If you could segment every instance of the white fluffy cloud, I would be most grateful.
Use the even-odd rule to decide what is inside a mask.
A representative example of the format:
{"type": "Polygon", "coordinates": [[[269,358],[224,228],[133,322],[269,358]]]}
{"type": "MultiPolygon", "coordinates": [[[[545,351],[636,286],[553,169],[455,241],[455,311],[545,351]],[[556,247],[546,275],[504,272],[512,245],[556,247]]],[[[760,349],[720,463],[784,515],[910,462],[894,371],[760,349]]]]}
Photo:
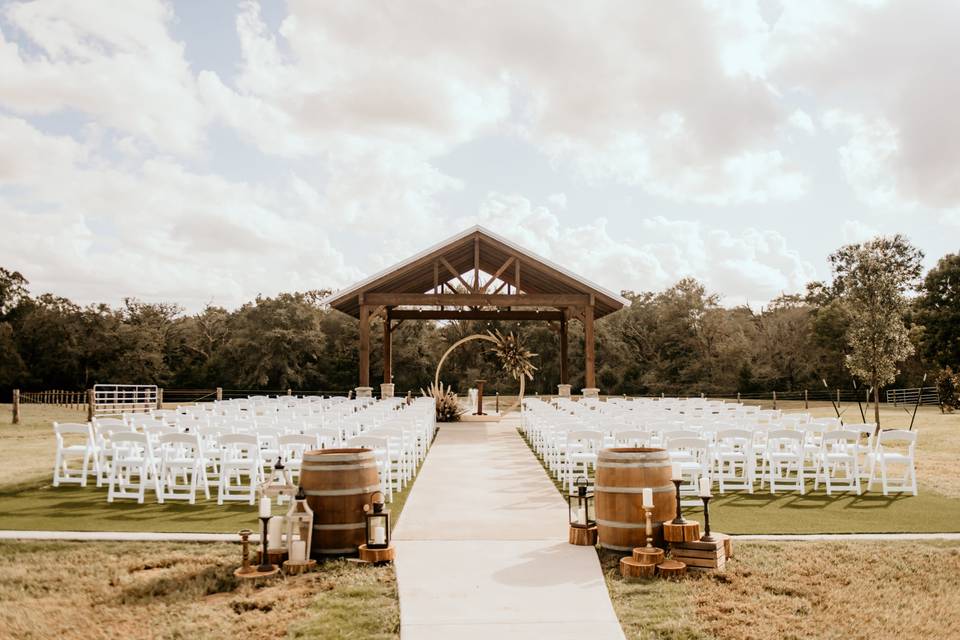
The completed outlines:
{"type": "Polygon", "coordinates": [[[694,221],[671,220],[661,217],[639,218],[628,229],[613,228],[603,217],[577,226],[564,225],[547,207],[536,205],[526,198],[516,195],[491,194],[484,202],[478,215],[461,221],[462,225],[481,224],[508,236],[529,249],[609,288],[641,291],[662,289],[687,276],[699,278],[712,290],[723,294],[729,303],[763,302],[783,293],[799,292],[815,275],[814,270],[778,232],[751,229],[735,234],[694,221]]]}

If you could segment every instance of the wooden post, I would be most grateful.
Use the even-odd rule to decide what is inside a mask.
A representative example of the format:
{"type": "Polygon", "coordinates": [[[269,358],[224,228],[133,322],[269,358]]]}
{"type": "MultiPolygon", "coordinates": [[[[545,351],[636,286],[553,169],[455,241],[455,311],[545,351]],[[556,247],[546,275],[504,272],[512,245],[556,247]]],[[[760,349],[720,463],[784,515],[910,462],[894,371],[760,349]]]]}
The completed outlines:
{"type": "Polygon", "coordinates": [[[737,401],[738,403],[741,402],[741,394],[738,390],[737,395],[737,401]]]}
{"type": "Polygon", "coordinates": [[[12,424],[20,424],[20,393],[19,389],[13,389],[12,408],[12,424]]]}
{"type": "Polygon", "coordinates": [[[87,389],[87,421],[90,422],[92,421],[94,416],[95,398],[95,394],[93,389],[87,389]]]}
{"type": "Polygon", "coordinates": [[[359,327],[359,386],[364,387],[369,387],[369,360],[370,338],[369,308],[365,304],[360,304],[359,327]]]}
{"type": "Polygon", "coordinates": [[[292,390],[291,388],[287,388],[287,396],[291,396],[292,394],[292,390]]]}
{"type": "Polygon", "coordinates": [[[158,388],[157,390],[156,407],[158,410],[163,408],[163,395],[164,391],[163,388],[158,388]]]}
{"type": "Polygon", "coordinates": [[[383,338],[383,383],[392,383],[392,339],[391,322],[388,311],[387,317],[384,319],[383,338]]]}
{"type": "Polygon", "coordinates": [[[218,401],[222,401],[223,397],[223,391],[222,387],[217,387],[216,390],[216,400],[218,401]]]}
{"type": "Polygon", "coordinates": [[[560,329],[559,333],[560,337],[560,361],[559,365],[560,373],[560,384],[568,384],[568,342],[567,323],[565,318],[560,321],[560,329]]]}
{"type": "Polygon", "coordinates": [[[808,392],[805,388],[804,393],[804,397],[805,409],[809,409],[808,394],[808,392]]]}
{"type": "Polygon", "coordinates": [[[595,347],[594,324],[594,307],[592,305],[584,307],[585,358],[585,388],[596,388],[595,373],[595,347]]]}
{"type": "Polygon", "coordinates": [[[840,397],[840,390],[838,387],[836,390],[836,402],[838,410],[841,402],[840,397]]]}
{"type": "Polygon", "coordinates": [[[776,410],[777,408],[777,399],[776,390],[774,390],[773,393],[773,409],[776,410]]]}

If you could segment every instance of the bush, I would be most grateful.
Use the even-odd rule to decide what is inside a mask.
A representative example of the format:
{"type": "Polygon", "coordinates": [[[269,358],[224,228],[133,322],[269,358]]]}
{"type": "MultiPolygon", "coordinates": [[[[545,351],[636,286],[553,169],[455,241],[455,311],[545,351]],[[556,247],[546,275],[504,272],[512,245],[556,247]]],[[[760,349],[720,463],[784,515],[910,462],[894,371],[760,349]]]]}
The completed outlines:
{"type": "Polygon", "coordinates": [[[938,374],[936,383],[942,410],[950,412],[960,408],[960,373],[954,373],[950,367],[947,367],[938,374]]]}

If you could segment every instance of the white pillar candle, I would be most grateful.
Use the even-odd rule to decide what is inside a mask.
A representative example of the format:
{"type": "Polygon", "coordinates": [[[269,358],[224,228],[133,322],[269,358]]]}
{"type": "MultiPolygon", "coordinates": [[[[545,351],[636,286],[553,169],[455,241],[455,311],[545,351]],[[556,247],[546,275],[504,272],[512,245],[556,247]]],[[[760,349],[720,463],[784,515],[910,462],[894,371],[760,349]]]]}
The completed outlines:
{"type": "Polygon", "coordinates": [[[712,497],[711,488],[712,484],[710,479],[705,477],[701,477],[699,481],[699,493],[700,497],[712,497]]]}
{"type": "Polygon", "coordinates": [[[385,544],[385,528],[381,526],[374,527],[374,543],[380,545],[385,544]]]}
{"type": "Polygon", "coordinates": [[[271,501],[269,497],[264,497],[260,499],[259,508],[259,517],[263,518],[270,517],[272,509],[271,505],[271,501]]]}
{"type": "Polygon", "coordinates": [[[302,540],[296,540],[292,542],[290,549],[290,560],[293,562],[305,562],[306,558],[306,542],[302,540]]]}
{"type": "Polygon", "coordinates": [[[282,535],[285,517],[281,516],[275,516],[269,521],[268,528],[268,548],[275,549],[283,548],[282,535]]]}
{"type": "Polygon", "coordinates": [[[577,523],[581,525],[586,525],[586,511],[584,507],[579,507],[577,515],[577,523]]]}
{"type": "Polygon", "coordinates": [[[651,509],[654,507],[653,497],[653,493],[652,488],[643,488],[642,493],[643,503],[643,507],[651,509]]]}
{"type": "Polygon", "coordinates": [[[673,463],[672,466],[672,480],[682,480],[682,467],[680,463],[673,463]]]}

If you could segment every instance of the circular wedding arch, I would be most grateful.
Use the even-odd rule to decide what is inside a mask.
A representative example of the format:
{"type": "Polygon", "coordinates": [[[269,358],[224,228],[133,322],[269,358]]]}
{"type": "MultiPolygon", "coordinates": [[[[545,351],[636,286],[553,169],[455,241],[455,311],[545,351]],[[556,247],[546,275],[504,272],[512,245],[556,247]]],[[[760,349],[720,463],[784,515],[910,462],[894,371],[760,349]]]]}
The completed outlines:
{"type": "MultiPolygon", "coordinates": [[[[441,369],[444,362],[451,352],[461,345],[474,340],[484,340],[490,342],[497,343],[497,340],[491,336],[486,334],[472,334],[457,341],[447,349],[441,358],[438,364],[435,375],[435,386],[439,386],[441,369]]],[[[519,391],[517,399],[503,413],[508,413],[513,410],[521,403],[525,389],[525,376],[521,375],[519,379],[519,391]]]]}

